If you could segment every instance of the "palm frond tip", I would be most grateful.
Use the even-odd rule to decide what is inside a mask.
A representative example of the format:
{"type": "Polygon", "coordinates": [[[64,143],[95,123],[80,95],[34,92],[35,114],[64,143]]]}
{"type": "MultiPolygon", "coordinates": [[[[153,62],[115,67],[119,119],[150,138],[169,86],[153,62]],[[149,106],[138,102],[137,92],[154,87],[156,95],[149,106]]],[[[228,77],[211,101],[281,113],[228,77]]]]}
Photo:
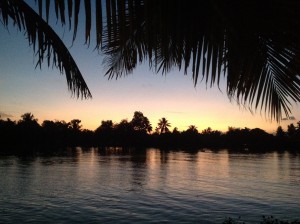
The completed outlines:
{"type": "MultiPolygon", "coordinates": [[[[67,81],[68,88],[74,96],[84,98],[90,98],[91,94],[83,78],[83,77],[72,56],[62,41],[52,28],[29,6],[23,0],[2,0],[0,4],[2,17],[5,26],[8,26],[9,20],[12,20],[14,25],[17,26],[20,31],[24,30],[30,45],[32,45],[36,55],[37,59],[36,67],[41,67],[45,59],[49,68],[51,66],[58,68],[61,73],[65,73],[67,81]]],[[[64,11],[60,12],[62,20],[64,20],[64,11]]],[[[61,4],[58,8],[62,9],[61,4]]]]}

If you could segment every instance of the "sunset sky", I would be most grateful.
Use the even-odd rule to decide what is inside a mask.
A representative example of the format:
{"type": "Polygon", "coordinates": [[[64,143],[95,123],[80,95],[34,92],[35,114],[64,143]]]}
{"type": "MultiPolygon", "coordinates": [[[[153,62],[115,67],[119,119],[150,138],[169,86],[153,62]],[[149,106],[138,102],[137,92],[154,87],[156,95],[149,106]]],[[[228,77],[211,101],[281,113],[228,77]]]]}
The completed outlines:
{"type": "MultiPolygon", "coordinates": [[[[123,119],[131,120],[135,111],[141,111],[148,117],[154,129],[160,118],[166,117],[171,124],[171,129],[177,126],[179,130],[186,130],[189,125],[195,125],[199,131],[209,127],[215,130],[227,131],[228,126],[244,128],[244,127],[253,128],[259,127],[269,132],[274,132],[279,124],[275,121],[271,122],[263,112],[257,111],[252,114],[249,110],[237,105],[235,101],[230,102],[226,94],[225,80],[223,80],[220,87],[222,92],[216,86],[212,89],[206,88],[205,83],[201,83],[194,88],[191,75],[185,75],[175,69],[165,76],[155,73],[149,69],[148,64],[142,64],[129,76],[111,80],[104,76],[105,71],[102,63],[103,57],[93,50],[95,42],[91,41],[89,49],[84,43],[84,33],[78,33],[78,37],[70,50],[77,64],[83,75],[92,94],[93,98],[88,100],[75,99],[68,90],[65,76],[60,74],[56,68],[49,68],[45,65],[42,70],[34,68],[36,62],[32,48],[22,33],[17,31],[15,27],[10,26],[8,31],[0,24],[0,114],[2,119],[10,118],[17,121],[23,113],[32,112],[41,124],[43,120],[62,120],[69,121],[76,118],[82,121],[83,128],[94,130],[100,125],[102,120],[113,120],[113,122],[119,122],[123,119]]],[[[296,123],[300,117],[299,105],[293,105],[293,115],[295,120],[282,121],[280,125],[284,128],[292,122],[296,123]]],[[[60,28],[59,34],[68,46],[71,46],[69,31],[60,28]]]]}

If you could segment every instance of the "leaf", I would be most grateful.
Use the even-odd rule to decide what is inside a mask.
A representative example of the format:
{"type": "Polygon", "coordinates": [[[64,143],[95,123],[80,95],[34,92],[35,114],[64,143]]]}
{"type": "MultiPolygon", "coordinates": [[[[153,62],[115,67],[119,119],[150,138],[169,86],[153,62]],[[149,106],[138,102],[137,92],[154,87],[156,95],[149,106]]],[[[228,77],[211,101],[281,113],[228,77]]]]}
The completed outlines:
{"type": "Polygon", "coordinates": [[[18,1],[10,0],[6,10],[10,12],[9,17],[15,22],[20,23],[21,20],[24,25],[22,27],[26,32],[30,46],[31,44],[38,58],[37,60],[37,64],[41,69],[41,65],[45,57],[48,59],[48,68],[50,65],[50,59],[52,55],[52,65],[59,69],[60,71],[65,73],[69,90],[77,97],[88,98],[92,96],[75,62],[70,53],[62,41],[48,24],[30,7],[23,1],[18,1]]]}

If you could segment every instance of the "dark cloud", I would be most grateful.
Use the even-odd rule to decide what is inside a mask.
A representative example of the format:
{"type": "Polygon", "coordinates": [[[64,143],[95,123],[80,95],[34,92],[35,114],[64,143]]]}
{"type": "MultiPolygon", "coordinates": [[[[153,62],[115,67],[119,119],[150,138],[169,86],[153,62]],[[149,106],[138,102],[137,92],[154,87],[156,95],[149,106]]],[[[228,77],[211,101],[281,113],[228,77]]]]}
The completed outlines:
{"type": "Polygon", "coordinates": [[[297,119],[293,116],[288,117],[290,118],[282,118],[282,121],[292,120],[296,120],[297,119]]]}
{"type": "Polygon", "coordinates": [[[13,115],[4,113],[5,112],[0,112],[0,117],[3,118],[9,118],[13,117],[13,115]]]}

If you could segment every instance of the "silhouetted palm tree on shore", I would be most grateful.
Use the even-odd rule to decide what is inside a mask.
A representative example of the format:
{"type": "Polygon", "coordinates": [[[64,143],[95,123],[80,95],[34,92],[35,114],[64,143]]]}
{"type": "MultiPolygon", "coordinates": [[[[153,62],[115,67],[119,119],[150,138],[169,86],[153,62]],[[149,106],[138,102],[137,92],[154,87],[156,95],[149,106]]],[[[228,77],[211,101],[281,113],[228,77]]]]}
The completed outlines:
{"type": "Polygon", "coordinates": [[[42,63],[44,59],[66,73],[69,89],[78,96],[91,97],[90,93],[74,60],[66,47],[47,23],[50,10],[54,8],[57,17],[63,25],[68,24],[73,28],[73,35],[75,40],[79,20],[86,19],[85,36],[86,43],[90,44],[92,24],[95,24],[96,41],[95,46],[106,55],[105,64],[107,68],[106,74],[109,78],[118,77],[132,72],[136,67],[138,62],[148,61],[151,68],[166,75],[172,68],[183,69],[185,74],[191,73],[196,86],[199,78],[204,80],[208,86],[218,85],[223,74],[227,79],[227,93],[230,98],[250,107],[263,110],[279,122],[283,114],[290,116],[291,101],[300,102],[300,31],[300,1],[288,0],[261,1],[257,0],[240,1],[236,0],[227,1],[219,0],[193,1],[173,0],[128,0],[84,1],[85,13],[85,18],[79,18],[80,0],[69,0],[66,6],[64,1],[39,1],[39,15],[22,0],[0,0],[0,13],[4,25],[8,26],[9,19],[21,30],[25,30],[29,41],[33,46],[38,56],[38,66],[42,63]],[[46,17],[42,18],[42,11],[46,11],[46,17]],[[50,2],[56,6],[51,9],[50,2]],[[95,7],[95,14],[91,11],[95,7]]]}
{"type": "Polygon", "coordinates": [[[196,126],[194,125],[190,125],[186,131],[186,133],[194,134],[198,134],[198,130],[196,126]]]}
{"type": "Polygon", "coordinates": [[[163,133],[169,132],[169,128],[171,125],[165,117],[164,117],[160,119],[159,118],[158,127],[157,125],[157,129],[161,135],[163,133]]]}

